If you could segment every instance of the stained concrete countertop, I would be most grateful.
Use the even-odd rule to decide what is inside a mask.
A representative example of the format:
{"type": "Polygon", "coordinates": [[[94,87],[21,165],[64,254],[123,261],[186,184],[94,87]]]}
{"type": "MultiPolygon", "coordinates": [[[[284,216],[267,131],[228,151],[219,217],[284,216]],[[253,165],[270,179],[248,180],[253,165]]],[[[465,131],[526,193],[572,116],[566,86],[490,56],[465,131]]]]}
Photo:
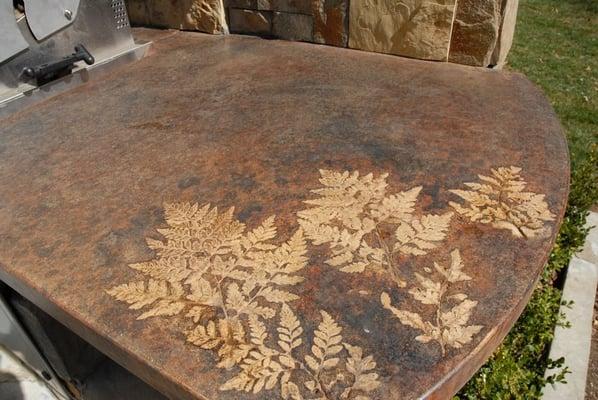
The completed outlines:
{"type": "Polygon", "coordinates": [[[172,398],[229,399],[378,399],[447,398],[458,390],[491,354],[523,310],[554,242],[567,200],[569,171],[567,147],[556,116],[542,93],[521,75],[307,44],[265,40],[251,37],[140,31],[156,38],[149,56],[118,71],[0,121],[0,278],[123,366],[172,398]]]}

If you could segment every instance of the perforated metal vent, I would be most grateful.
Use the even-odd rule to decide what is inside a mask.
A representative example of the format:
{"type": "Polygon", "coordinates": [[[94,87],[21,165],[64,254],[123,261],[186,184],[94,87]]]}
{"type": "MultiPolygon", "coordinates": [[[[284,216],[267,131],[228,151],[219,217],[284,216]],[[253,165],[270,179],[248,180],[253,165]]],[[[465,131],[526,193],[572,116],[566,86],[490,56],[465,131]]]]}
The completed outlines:
{"type": "Polygon", "coordinates": [[[116,24],[116,29],[121,29],[125,27],[129,26],[129,22],[125,4],[124,0],[112,0],[111,6],[113,11],[116,24]]]}

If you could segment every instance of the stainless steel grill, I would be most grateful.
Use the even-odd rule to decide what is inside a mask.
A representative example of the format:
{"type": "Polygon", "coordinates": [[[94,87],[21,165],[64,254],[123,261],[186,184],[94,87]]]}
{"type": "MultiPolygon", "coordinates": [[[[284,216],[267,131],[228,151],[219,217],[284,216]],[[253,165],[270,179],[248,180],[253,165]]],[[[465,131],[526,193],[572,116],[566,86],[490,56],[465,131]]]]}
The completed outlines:
{"type": "Polygon", "coordinates": [[[111,6],[113,10],[114,14],[114,18],[116,22],[116,29],[118,30],[130,26],[126,10],[126,6],[123,0],[112,0],[111,6]]]}
{"type": "Polygon", "coordinates": [[[95,75],[117,65],[137,59],[143,56],[147,47],[147,43],[135,43],[132,37],[124,0],[25,0],[15,3],[11,0],[0,0],[0,116],[12,113],[27,104],[54,95],[90,79],[95,75]],[[86,65],[93,60],[92,65],[86,65]]]}

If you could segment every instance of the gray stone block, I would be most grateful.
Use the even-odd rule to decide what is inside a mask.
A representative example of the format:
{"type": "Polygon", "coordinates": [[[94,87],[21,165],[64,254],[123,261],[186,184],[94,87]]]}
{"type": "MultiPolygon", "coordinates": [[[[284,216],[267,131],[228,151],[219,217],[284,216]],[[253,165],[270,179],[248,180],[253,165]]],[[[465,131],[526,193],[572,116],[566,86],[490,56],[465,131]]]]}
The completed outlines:
{"type": "Polygon", "coordinates": [[[310,0],[257,0],[258,10],[269,10],[273,11],[293,13],[310,14],[312,13],[312,5],[310,0]]]}
{"type": "Polygon", "coordinates": [[[257,0],[224,0],[224,5],[226,8],[230,8],[245,9],[253,10],[257,9],[257,0]]]}
{"type": "Polygon", "coordinates": [[[233,9],[229,9],[229,28],[232,33],[245,33],[263,35],[270,34],[272,29],[272,13],[267,11],[262,11],[239,9],[233,9]]]}
{"type": "Polygon", "coordinates": [[[312,41],[313,37],[313,17],[308,15],[287,13],[275,12],[274,11],[272,23],[272,32],[274,36],[282,39],[300,41],[312,41]]]}

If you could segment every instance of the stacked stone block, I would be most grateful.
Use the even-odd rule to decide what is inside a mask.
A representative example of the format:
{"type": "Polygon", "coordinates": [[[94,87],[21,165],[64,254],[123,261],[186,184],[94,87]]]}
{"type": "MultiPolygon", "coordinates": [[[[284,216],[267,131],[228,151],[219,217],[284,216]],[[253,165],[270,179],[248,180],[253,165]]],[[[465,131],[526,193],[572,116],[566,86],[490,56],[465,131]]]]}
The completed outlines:
{"type": "Polygon", "coordinates": [[[518,0],[287,0],[128,0],[128,8],[131,21],[137,24],[201,31],[211,33],[232,33],[249,34],[291,40],[317,43],[429,60],[445,61],[476,66],[500,66],[505,63],[512,41],[514,30],[518,0]]]}
{"type": "Polygon", "coordinates": [[[255,34],[289,40],[313,42],[313,35],[314,19],[312,13],[311,5],[309,0],[225,0],[225,6],[228,10],[229,20],[229,28],[232,33],[255,34]]]}

